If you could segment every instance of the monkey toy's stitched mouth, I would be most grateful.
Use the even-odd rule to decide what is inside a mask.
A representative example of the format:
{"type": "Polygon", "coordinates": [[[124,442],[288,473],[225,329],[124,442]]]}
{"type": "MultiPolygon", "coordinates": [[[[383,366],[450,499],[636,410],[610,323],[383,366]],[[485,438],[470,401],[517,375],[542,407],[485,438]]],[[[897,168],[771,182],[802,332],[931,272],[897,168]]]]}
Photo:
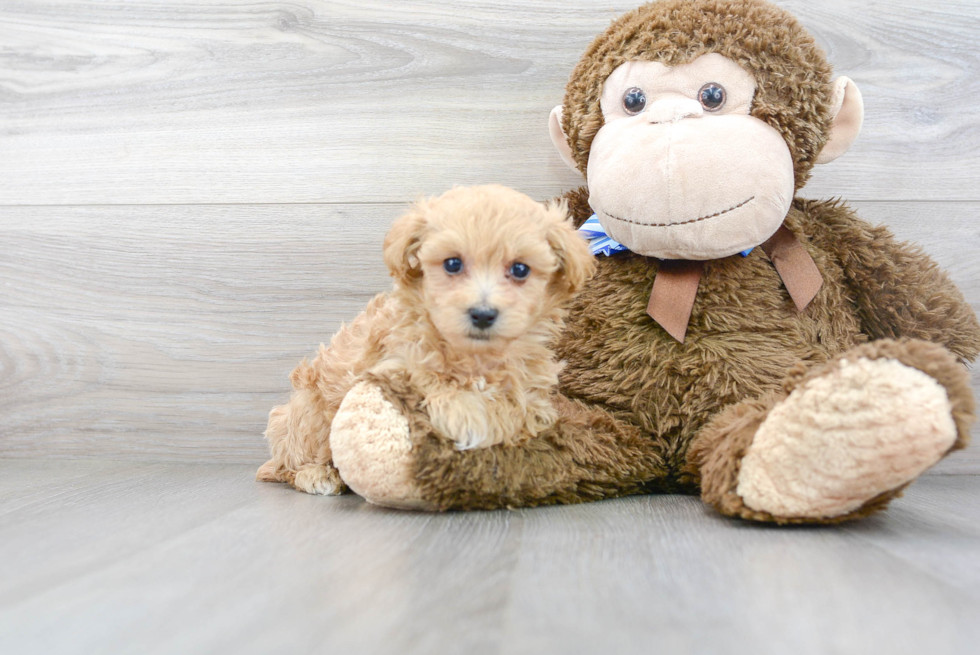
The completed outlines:
{"type": "Polygon", "coordinates": [[[755,195],[740,203],[727,209],[694,219],[675,223],[644,223],[615,216],[606,212],[602,212],[605,216],[618,221],[630,224],[646,227],[672,227],[692,224],[719,217],[734,211],[747,205],[755,199],[755,195]]]}

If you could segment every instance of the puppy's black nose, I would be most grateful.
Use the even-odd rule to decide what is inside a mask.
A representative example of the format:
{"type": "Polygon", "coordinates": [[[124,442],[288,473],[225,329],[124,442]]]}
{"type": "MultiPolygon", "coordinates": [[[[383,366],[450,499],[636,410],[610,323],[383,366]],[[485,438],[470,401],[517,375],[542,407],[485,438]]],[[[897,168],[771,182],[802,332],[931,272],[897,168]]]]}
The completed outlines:
{"type": "Polygon", "coordinates": [[[485,307],[475,307],[468,310],[473,326],[480,329],[486,329],[492,326],[499,313],[497,309],[485,307]]]}

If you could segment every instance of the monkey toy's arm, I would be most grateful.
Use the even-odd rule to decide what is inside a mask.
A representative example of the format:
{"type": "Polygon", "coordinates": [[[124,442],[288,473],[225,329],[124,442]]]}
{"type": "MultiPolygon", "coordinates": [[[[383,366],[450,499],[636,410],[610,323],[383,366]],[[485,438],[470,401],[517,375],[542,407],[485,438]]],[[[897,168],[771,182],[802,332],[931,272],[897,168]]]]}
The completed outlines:
{"type": "Polygon", "coordinates": [[[892,338],[914,338],[944,345],[962,360],[973,361],[980,352],[980,325],[972,308],[945,272],[917,246],[898,241],[885,226],[873,226],[858,218],[850,208],[840,202],[797,200],[794,207],[806,215],[811,240],[818,247],[834,253],[842,266],[849,288],[857,305],[863,331],[873,339],[892,338]]]}
{"type": "Polygon", "coordinates": [[[458,451],[453,443],[437,434],[422,406],[422,396],[398,379],[370,375],[347,394],[332,424],[330,442],[335,463],[346,485],[372,503],[398,508],[436,510],[461,509],[487,509],[575,503],[643,492],[650,480],[665,479],[667,472],[661,444],[637,427],[618,420],[607,411],[556,395],[554,399],[560,417],[552,429],[518,446],[501,445],[458,451]]]}

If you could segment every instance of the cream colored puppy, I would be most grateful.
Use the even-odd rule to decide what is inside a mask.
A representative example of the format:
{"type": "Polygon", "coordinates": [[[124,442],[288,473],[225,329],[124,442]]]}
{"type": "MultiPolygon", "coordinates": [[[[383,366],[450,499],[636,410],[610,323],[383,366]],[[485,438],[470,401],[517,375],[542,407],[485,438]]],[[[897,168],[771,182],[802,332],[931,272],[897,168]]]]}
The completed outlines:
{"type": "Polygon", "coordinates": [[[306,493],[335,494],[346,489],[332,461],[329,443],[330,424],[347,391],[366,373],[403,379],[425,399],[423,405],[436,432],[463,449],[517,443],[533,437],[556,421],[556,413],[551,400],[560,367],[549,346],[563,326],[563,304],[589,279],[595,267],[585,240],[575,233],[563,203],[543,205],[501,185],[454,189],[437,198],[420,201],[394,224],[384,244],[384,259],[395,282],[393,291],[375,297],[362,314],[335,335],[329,347],[322,346],[312,363],[304,361],[290,374],[294,391],[289,403],[272,409],[266,434],[273,457],[257,471],[258,480],[287,482],[306,493]]]}

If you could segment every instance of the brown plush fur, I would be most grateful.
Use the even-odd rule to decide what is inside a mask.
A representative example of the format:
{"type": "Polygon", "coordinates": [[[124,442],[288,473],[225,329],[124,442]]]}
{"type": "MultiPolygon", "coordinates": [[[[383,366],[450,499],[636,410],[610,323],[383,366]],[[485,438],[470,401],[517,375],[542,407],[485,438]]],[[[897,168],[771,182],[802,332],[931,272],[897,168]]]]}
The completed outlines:
{"type": "MultiPolygon", "coordinates": [[[[973,415],[972,395],[964,369],[945,350],[972,361],[980,351],[980,328],[971,309],[945,274],[917,248],[895,241],[885,228],[871,228],[840,202],[797,201],[786,222],[821,267],[825,285],[805,313],[799,314],[771,264],[757,248],[746,260],[739,256],[707,263],[684,345],[671,338],[644,313],[658,261],[627,253],[599,259],[597,275],[571,303],[566,328],[555,350],[568,363],[560,376],[560,389],[567,399],[555,431],[535,440],[534,449],[499,447],[456,455],[432,436],[416,412],[413,434],[418,441],[416,474],[425,499],[442,508],[467,509],[586,501],[646,491],[703,492],[706,500],[724,513],[757,520],[818,523],[822,521],[769,516],[716,500],[716,487],[729,491],[740,459],[770,407],[793,389],[789,384],[841,355],[892,357],[932,375],[948,390],[959,432],[957,447],[964,445],[973,415]],[[869,326],[891,325],[891,336],[919,339],[940,335],[935,344],[917,342],[900,346],[870,341],[869,326]],[[885,288],[894,296],[904,296],[901,324],[889,319],[895,307],[874,304],[885,288]],[[875,264],[895,260],[912,263],[901,269],[875,264]],[[701,465],[721,444],[707,473],[701,465]],[[715,417],[724,430],[704,428],[715,417]]],[[[893,490],[834,522],[861,517],[885,506],[901,490],[893,490]]],[[[589,216],[584,189],[567,196],[577,223],[589,216]]],[[[393,388],[389,400],[402,393],[393,388]]]]}
{"type": "MultiPolygon", "coordinates": [[[[775,517],[746,509],[732,490],[739,463],[762,420],[793,384],[845,355],[895,358],[934,377],[945,388],[952,403],[961,447],[973,416],[972,395],[961,367],[945,350],[969,362],[980,352],[980,323],[947,275],[918,248],[896,241],[886,228],[867,225],[844,203],[796,199],[784,223],[812,256],[823,277],[823,287],[804,313],[798,313],[774,267],[759,247],[746,258],[735,256],[706,263],[684,344],[673,339],[645,313],[659,261],[627,252],[599,259],[596,277],[572,303],[567,326],[555,350],[568,363],[560,377],[559,419],[554,428],[527,445],[458,453],[434,437],[422,413],[395,379],[377,380],[389,399],[410,415],[414,444],[415,477],[423,498],[440,508],[482,508],[593,500],[647,490],[699,492],[724,514],[763,521],[803,522],[795,517],[775,517]],[[873,342],[885,338],[932,342],[873,342]]],[[[605,77],[625,60],[640,59],[679,65],[708,52],[721,52],[755,75],[759,88],[751,113],[782,133],[793,156],[797,189],[803,186],[828,136],[830,123],[830,68],[811,38],[787,12],[760,0],[661,0],[624,15],[593,42],[572,74],[565,99],[563,125],[580,170],[586,172],[591,141],[602,124],[599,100],[605,77]]],[[[883,507],[902,490],[891,488],[835,522],[863,516],[883,507]]],[[[591,215],[586,188],[565,195],[577,225],[591,215]]]]}
{"type": "Polygon", "coordinates": [[[267,431],[272,457],[258,472],[258,480],[283,481],[310,493],[336,493],[344,489],[332,461],[329,443],[330,424],[347,391],[365,374],[402,380],[406,396],[416,397],[442,442],[451,449],[525,442],[553,425],[557,418],[553,395],[560,367],[549,347],[562,327],[563,304],[590,276],[595,265],[586,245],[569,224],[564,202],[544,206],[513,190],[496,186],[453,189],[439,198],[420,202],[394,225],[385,242],[385,260],[396,282],[393,292],[377,296],[352,324],[343,328],[311,363],[303,362],[290,375],[295,391],[288,404],[272,409],[267,431]],[[473,307],[489,307],[500,311],[491,328],[476,329],[468,314],[473,307]],[[530,274],[522,280],[509,273],[517,261],[530,266],[530,274]],[[462,271],[451,275],[442,266],[450,257],[462,260],[462,271]]]}

